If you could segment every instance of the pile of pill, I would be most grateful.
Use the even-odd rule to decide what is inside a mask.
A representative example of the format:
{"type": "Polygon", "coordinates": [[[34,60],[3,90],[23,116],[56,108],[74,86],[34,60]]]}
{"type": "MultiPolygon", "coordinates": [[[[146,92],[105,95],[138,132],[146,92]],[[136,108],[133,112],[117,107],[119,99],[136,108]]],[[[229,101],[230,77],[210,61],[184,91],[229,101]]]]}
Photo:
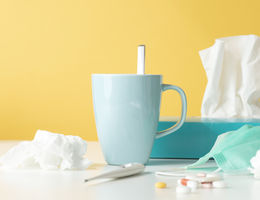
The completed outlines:
{"type": "Polygon", "coordinates": [[[220,175],[216,173],[208,173],[210,174],[202,173],[198,173],[197,175],[185,176],[187,177],[178,180],[178,185],[176,188],[176,193],[181,194],[188,194],[188,193],[196,191],[199,188],[223,188],[227,187],[227,185],[224,181],[221,175],[220,175]]]}

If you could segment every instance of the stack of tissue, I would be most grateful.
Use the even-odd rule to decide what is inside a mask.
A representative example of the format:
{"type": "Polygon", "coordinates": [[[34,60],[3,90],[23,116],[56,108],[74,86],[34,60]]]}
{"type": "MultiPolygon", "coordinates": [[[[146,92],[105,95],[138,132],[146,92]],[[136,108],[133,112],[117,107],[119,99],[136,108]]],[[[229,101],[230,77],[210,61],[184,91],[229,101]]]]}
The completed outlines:
{"type": "Polygon", "coordinates": [[[66,136],[62,134],[53,133],[46,131],[38,130],[33,140],[31,141],[25,141],[20,143],[16,146],[12,148],[4,155],[0,159],[0,165],[2,165],[2,168],[39,168],[47,170],[55,170],[62,169],[60,170],[71,169],[85,169],[89,166],[91,162],[87,159],[82,157],[85,155],[87,147],[87,143],[78,136],[66,136]]]}
{"type": "Polygon", "coordinates": [[[241,36],[236,36],[217,39],[214,45],[199,52],[204,67],[208,78],[208,83],[204,95],[201,111],[202,117],[217,118],[260,118],[260,37],[253,35],[243,35],[241,36]]]}

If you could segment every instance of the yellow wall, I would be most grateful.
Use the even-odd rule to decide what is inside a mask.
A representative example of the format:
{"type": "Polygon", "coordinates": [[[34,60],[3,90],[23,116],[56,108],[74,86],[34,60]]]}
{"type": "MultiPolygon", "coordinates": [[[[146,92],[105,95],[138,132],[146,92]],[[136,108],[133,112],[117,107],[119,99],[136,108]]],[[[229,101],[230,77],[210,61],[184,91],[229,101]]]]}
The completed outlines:
{"type": "MultiPolygon", "coordinates": [[[[78,135],[88,140],[97,140],[92,105],[90,73],[136,73],[137,44],[147,44],[146,64],[148,73],[164,75],[164,82],[179,85],[186,91],[188,100],[188,116],[200,115],[200,107],[203,94],[206,84],[206,77],[198,55],[198,50],[206,48],[213,44],[215,38],[233,35],[248,34],[260,34],[259,20],[260,16],[260,1],[194,0],[129,0],[5,0],[0,0],[0,139],[32,139],[37,129],[44,129],[56,132],[78,135]]],[[[163,95],[161,115],[178,115],[180,111],[180,100],[176,94],[171,93],[163,95]]]]}

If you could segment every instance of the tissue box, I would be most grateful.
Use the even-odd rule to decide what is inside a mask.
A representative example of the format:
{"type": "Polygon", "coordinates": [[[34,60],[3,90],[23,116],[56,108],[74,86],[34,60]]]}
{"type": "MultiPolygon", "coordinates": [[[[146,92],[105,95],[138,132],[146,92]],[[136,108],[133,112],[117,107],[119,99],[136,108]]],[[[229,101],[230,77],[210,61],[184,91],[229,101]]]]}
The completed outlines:
{"type": "MultiPolygon", "coordinates": [[[[186,119],[186,120],[181,128],[175,132],[171,134],[161,138],[155,140],[153,148],[151,154],[150,158],[199,158],[209,152],[213,145],[218,135],[222,133],[230,131],[235,130],[246,124],[250,124],[256,126],[260,126],[260,119],[215,119],[205,118],[194,117],[186,119]]],[[[158,125],[158,131],[166,129],[170,127],[177,122],[176,118],[167,118],[163,120],[165,121],[160,121],[158,125]]]]}

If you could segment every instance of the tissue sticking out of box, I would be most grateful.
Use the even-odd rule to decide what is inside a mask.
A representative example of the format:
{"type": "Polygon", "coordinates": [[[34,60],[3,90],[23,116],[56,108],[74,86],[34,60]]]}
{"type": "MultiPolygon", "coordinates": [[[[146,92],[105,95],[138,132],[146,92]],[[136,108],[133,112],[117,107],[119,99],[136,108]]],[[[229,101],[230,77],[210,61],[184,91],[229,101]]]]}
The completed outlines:
{"type": "Polygon", "coordinates": [[[79,137],[70,135],[66,136],[62,134],[53,133],[46,131],[38,130],[33,140],[31,141],[25,141],[20,143],[12,148],[4,155],[0,159],[0,164],[2,168],[38,168],[46,170],[57,170],[86,169],[91,163],[88,159],[83,157],[85,155],[87,148],[87,143],[79,137]]]}
{"type": "Polygon", "coordinates": [[[203,100],[201,110],[201,116],[211,118],[260,118],[260,60],[260,37],[253,35],[243,35],[239,36],[229,37],[217,39],[214,45],[206,49],[199,52],[204,67],[207,75],[208,81],[203,100]]]}

